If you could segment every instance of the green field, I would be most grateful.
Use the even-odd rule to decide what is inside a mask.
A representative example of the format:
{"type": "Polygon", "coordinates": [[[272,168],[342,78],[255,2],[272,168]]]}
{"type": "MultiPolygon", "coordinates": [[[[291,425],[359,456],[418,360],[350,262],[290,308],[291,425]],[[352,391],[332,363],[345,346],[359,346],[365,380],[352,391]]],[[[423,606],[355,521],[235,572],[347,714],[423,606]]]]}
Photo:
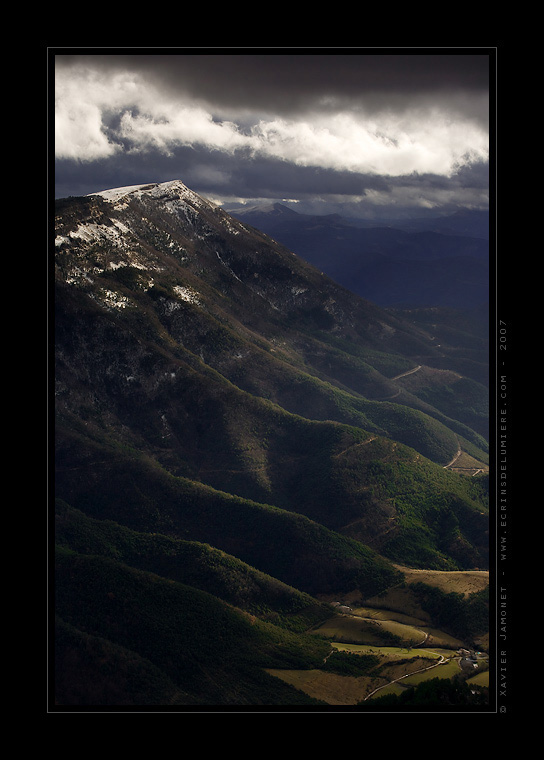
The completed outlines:
{"type": "MultiPolygon", "coordinates": [[[[351,652],[361,654],[375,654],[392,661],[399,659],[406,659],[408,654],[411,657],[421,657],[439,660],[445,656],[445,651],[439,652],[422,648],[408,648],[381,646],[350,644],[346,644],[335,641],[331,645],[340,651],[351,652]]],[[[453,656],[453,650],[446,653],[453,656]]]]}
{"type": "Polygon", "coordinates": [[[433,678],[451,678],[460,673],[460,667],[456,659],[451,659],[446,662],[437,666],[436,668],[420,673],[415,674],[407,678],[402,682],[406,685],[415,685],[423,681],[433,678]]]}
{"type": "Polygon", "coordinates": [[[449,679],[461,673],[455,651],[449,650],[433,650],[422,648],[405,648],[382,646],[373,646],[369,644],[345,644],[334,640],[331,645],[336,651],[353,655],[372,657],[374,662],[363,675],[359,676],[325,672],[321,669],[305,670],[295,670],[273,669],[266,671],[315,699],[334,705],[355,705],[389,694],[401,695],[409,687],[433,678],[449,679]]]}
{"type": "Polygon", "coordinates": [[[422,643],[426,637],[425,632],[413,626],[386,619],[380,620],[368,619],[357,616],[336,616],[326,621],[313,631],[321,636],[348,643],[373,644],[377,646],[389,643],[404,644],[411,646],[422,643]]]}
{"type": "Polygon", "coordinates": [[[312,632],[329,639],[333,639],[346,644],[366,644],[378,646],[394,645],[401,648],[420,646],[442,647],[448,649],[459,649],[463,642],[447,633],[431,627],[423,621],[401,613],[367,608],[356,608],[346,615],[335,615],[314,628],[312,632]]]}
{"type": "Polygon", "coordinates": [[[467,680],[467,683],[476,685],[488,688],[489,686],[489,670],[481,672],[471,678],[467,680]]]}
{"type": "Polygon", "coordinates": [[[268,672],[315,699],[332,704],[359,704],[387,696],[405,697],[409,690],[434,679],[454,683],[458,680],[479,686],[488,687],[487,660],[481,657],[478,662],[479,673],[467,680],[467,667],[463,671],[459,649],[466,646],[460,640],[443,631],[430,627],[422,618],[402,612],[367,606],[349,608],[345,607],[341,611],[312,629],[311,633],[328,639],[334,651],[350,655],[359,655],[370,663],[363,673],[323,672],[322,668],[309,671],[275,669],[268,672]]]}

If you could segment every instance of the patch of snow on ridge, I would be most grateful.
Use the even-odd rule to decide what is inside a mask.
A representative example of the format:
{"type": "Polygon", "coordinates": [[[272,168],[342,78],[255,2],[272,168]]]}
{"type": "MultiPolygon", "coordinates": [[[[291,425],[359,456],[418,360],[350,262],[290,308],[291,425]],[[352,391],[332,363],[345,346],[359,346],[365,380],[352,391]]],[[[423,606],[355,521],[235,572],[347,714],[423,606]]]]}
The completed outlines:
{"type": "MultiPolygon", "coordinates": [[[[239,235],[240,231],[233,223],[234,219],[227,217],[220,219],[228,231],[234,235],[239,235]]],[[[243,225],[239,224],[243,229],[247,229],[243,225]]]]}
{"type": "Polygon", "coordinates": [[[118,293],[105,288],[101,288],[98,297],[94,294],[90,294],[91,298],[94,298],[100,302],[107,308],[112,309],[123,309],[130,305],[130,299],[118,293]]]}
{"type": "Polygon", "coordinates": [[[89,194],[90,195],[96,195],[100,196],[106,200],[114,203],[124,196],[133,192],[155,186],[148,183],[147,184],[128,186],[120,187],[89,194]]]}
{"type": "Polygon", "coordinates": [[[123,223],[120,220],[114,219],[109,220],[113,223],[113,225],[119,229],[121,233],[126,234],[130,233],[130,229],[123,223]]]}
{"type": "Polygon", "coordinates": [[[69,238],[74,239],[79,239],[86,242],[94,242],[102,240],[106,240],[114,245],[119,246],[123,244],[122,235],[125,231],[122,225],[109,226],[101,224],[88,223],[80,225],[76,230],[69,233],[69,238]]]}
{"type": "Polygon", "coordinates": [[[173,289],[178,296],[183,300],[192,303],[198,304],[199,300],[196,293],[188,288],[182,286],[176,285],[173,289]]]}
{"type": "Polygon", "coordinates": [[[165,182],[156,184],[149,188],[149,194],[153,196],[162,195],[167,192],[178,195],[194,195],[193,191],[189,190],[185,184],[180,180],[172,180],[165,182]]]}

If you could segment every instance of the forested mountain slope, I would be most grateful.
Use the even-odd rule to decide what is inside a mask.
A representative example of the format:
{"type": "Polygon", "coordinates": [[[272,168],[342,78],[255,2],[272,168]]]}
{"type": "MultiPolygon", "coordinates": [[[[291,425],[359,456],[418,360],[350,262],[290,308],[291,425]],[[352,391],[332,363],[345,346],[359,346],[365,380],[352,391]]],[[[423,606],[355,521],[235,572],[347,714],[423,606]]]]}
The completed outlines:
{"type": "Polygon", "coordinates": [[[267,236],[247,227],[176,181],[57,201],[55,232],[55,491],[57,499],[59,700],[95,699],[110,704],[135,697],[127,683],[137,677],[140,698],[161,704],[286,703],[303,697],[261,673],[272,662],[314,662],[323,656],[323,643],[307,644],[300,630],[322,613],[318,597],[357,589],[371,597],[400,581],[392,562],[443,569],[487,566],[487,478],[462,476],[446,467],[461,450],[486,469],[485,386],[462,372],[462,357],[436,341],[426,328],[392,315],[344,289],[267,236]],[[79,661],[82,643],[95,653],[84,666],[101,684],[96,695],[73,695],[74,661],[79,661]],[[124,674],[122,683],[98,675],[102,655],[124,674]],[[470,394],[473,411],[451,401],[459,387],[470,394]]]}

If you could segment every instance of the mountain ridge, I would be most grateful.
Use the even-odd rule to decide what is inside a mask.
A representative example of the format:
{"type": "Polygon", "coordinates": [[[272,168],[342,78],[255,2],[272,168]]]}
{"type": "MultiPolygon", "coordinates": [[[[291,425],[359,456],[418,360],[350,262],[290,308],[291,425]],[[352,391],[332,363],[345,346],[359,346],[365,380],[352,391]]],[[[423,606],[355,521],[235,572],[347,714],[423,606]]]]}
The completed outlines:
{"type": "MultiPolygon", "coordinates": [[[[149,601],[147,572],[185,580],[212,594],[216,582],[200,568],[202,583],[188,572],[190,561],[180,550],[206,543],[217,559],[232,557],[232,587],[240,583],[239,562],[307,596],[308,609],[320,610],[319,597],[356,591],[369,598],[400,582],[394,563],[445,570],[487,566],[487,476],[466,477],[449,465],[461,449],[474,470],[486,470],[485,387],[460,371],[459,346],[438,345],[429,330],[390,314],[339,285],[264,234],[245,225],[177,181],[114,189],[90,196],[62,199],[56,203],[55,274],[55,489],[58,502],[59,579],[64,590],[59,611],[66,641],[76,641],[69,629],[116,644],[116,662],[132,649],[168,674],[169,682],[196,700],[236,699],[231,695],[199,692],[192,674],[184,690],[182,675],[153,647],[143,646],[126,630],[98,610],[104,601],[97,578],[111,573],[114,598],[141,584],[149,601]],[[71,561],[78,577],[91,579],[93,591],[80,600],[74,597],[71,561]],[[158,545],[179,548],[180,576],[158,545]],[[451,404],[462,390],[463,403],[451,404]]],[[[296,661],[302,662],[304,645],[281,643],[282,635],[267,628],[283,663],[287,645],[296,661]]],[[[180,586],[178,604],[201,604],[180,586]]],[[[199,631],[213,627],[203,606],[199,631]]],[[[256,615],[260,602],[255,598],[244,614],[256,615]]],[[[68,669],[72,643],[60,659],[68,669]]],[[[229,597],[231,603],[244,607],[243,597],[229,597]]]]}

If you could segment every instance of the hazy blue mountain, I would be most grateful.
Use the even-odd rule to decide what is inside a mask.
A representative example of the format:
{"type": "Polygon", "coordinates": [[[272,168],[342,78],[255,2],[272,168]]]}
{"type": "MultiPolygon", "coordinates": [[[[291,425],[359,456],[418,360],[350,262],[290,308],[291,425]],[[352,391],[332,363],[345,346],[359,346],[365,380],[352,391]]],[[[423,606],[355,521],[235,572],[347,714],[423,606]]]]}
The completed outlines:
{"type": "Polygon", "coordinates": [[[381,306],[438,306],[465,310],[477,308],[489,302],[489,244],[486,238],[488,215],[467,212],[439,219],[416,219],[412,221],[392,222],[390,226],[371,226],[367,223],[334,215],[317,216],[298,213],[284,205],[276,203],[266,206],[232,209],[233,215],[261,230],[349,289],[381,306]]]}

